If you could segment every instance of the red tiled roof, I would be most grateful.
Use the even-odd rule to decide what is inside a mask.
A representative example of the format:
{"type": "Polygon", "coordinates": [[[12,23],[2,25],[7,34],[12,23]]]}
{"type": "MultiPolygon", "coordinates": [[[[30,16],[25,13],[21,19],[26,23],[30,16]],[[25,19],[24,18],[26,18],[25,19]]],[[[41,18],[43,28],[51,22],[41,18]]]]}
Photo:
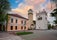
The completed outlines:
{"type": "Polygon", "coordinates": [[[24,19],[29,20],[27,18],[20,16],[22,15],[14,14],[7,14],[13,16],[24,19]]]}

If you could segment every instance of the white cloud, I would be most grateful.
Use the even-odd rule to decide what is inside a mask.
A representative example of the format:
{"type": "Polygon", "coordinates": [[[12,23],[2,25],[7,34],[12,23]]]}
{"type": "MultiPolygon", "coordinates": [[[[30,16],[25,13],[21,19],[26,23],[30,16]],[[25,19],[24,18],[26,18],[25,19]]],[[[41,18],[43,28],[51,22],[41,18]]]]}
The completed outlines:
{"type": "MultiPolygon", "coordinates": [[[[29,9],[33,9],[34,11],[34,20],[36,15],[35,14],[36,10],[38,13],[39,9],[41,12],[42,9],[46,9],[47,12],[50,12],[51,8],[51,4],[50,1],[45,4],[45,6],[43,6],[41,5],[47,1],[45,0],[24,0],[24,2],[19,4],[17,8],[16,9],[12,9],[12,11],[18,13],[22,13],[22,14],[27,16],[27,12],[29,9]]],[[[55,6],[53,3],[52,7],[54,8],[55,6]]],[[[17,3],[19,0],[16,0],[17,3]]]]}
{"type": "Polygon", "coordinates": [[[15,0],[16,3],[20,2],[18,1],[20,0],[15,0]]]}

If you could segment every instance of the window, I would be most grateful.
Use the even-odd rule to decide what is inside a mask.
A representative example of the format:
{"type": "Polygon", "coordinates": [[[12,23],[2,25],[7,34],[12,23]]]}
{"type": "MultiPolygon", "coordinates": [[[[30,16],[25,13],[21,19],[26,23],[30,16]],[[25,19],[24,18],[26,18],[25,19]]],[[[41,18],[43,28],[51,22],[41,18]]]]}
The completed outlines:
{"type": "Polygon", "coordinates": [[[23,26],[21,26],[21,29],[23,29],[23,26]]]}
{"type": "Polygon", "coordinates": [[[13,23],[13,17],[11,20],[11,23],[13,23]]]}
{"type": "Polygon", "coordinates": [[[23,28],[26,29],[26,26],[23,28]]]}
{"type": "Polygon", "coordinates": [[[39,17],[38,20],[42,20],[42,17],[39,17]]]}
{"type": "Polygon", "coordinates": [[[26,25],[26,21],[24,21],[24,25],[26,25]]]}
{"type": "Polygon", "coordinates": [[[11,30],[13,30],[13,26],[11,26],[11,30]]]}
{"type": "Polygon", "coordinates": [[[18,20],[16,18],[16,24],[18,20]]]}
{"type": "Polygon", "coordinates": [[[17,26],[15,26],[15,30],[17,30],[17,26]]]}
{"type": "Polygon", "coordinates": [[[23,24],[23,21],[21,21],[21,24],[23,24]]]}

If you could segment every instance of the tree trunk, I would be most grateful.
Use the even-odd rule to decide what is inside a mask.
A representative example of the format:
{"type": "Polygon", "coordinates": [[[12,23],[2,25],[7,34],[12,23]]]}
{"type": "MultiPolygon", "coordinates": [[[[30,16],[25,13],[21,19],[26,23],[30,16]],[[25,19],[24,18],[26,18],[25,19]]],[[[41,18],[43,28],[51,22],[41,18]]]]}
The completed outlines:
{"type": "Polygon", "coordinates": [[[2,32],[3,30],[3,24],[2,26],[2,32]]]}
{"type": "Polygon", "coordinates": [[[8,24],[6,22],[6,26],[5,31],[7,31],[7,26],[8,24]]]}

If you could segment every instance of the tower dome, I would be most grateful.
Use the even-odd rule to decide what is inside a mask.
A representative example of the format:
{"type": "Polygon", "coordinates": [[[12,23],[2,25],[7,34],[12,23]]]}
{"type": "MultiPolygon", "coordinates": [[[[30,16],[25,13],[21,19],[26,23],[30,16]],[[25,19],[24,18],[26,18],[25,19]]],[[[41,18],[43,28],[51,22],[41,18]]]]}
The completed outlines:
{"type": "Polygon", "coordinates": [[[34,10],[30,9],[29,8],[28,13],[33,13],[33,11],[34,10]]]}

